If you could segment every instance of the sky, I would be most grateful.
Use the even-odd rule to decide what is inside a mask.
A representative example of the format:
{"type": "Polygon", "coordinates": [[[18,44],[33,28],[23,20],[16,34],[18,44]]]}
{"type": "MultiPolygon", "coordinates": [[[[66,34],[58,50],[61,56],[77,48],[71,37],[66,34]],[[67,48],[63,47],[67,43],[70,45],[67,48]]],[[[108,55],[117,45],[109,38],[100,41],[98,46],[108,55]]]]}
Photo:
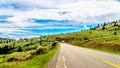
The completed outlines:
{"type": "Polygon", "coordinates": [[[108,22],[118,20],[120,19],[120,0],[18,0],[0,0],[0,37],[15,38],[15,39],[20,38],[25,38],[36,37],[44,35],[48,35],[62,33],[66,33],[71,32],[78,31],[86,29],[89,29],[89,27],[93,27],[98,24],[103,24],[101,23],[108,22]]]}

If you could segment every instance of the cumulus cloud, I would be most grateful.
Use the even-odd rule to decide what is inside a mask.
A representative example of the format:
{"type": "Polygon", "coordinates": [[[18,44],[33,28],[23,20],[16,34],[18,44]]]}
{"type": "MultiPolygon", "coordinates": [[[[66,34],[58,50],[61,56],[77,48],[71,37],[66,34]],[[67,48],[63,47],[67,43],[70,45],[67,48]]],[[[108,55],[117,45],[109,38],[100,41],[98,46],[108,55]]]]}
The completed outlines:
{"type": "MultiPolygon", "coordinates": [[[[32,29],[65,29],[74,28],[79,25],[81,26],[81,25],[85,26],[86,29],[87,27],[86,23],[87,24],[93,24],[106,22],[115,20],[120,19],[120,11],[119,6],[120,8],[120,4],[119,0],[62,0],[44,0],[46,1],[40,0],[18,0],[0,0],[0,27],[4,27],[5,28],[0,28],[1,32],[5,32],[7,31],[11,33],[15,33],[15,31],[17,31],[19,32],[16,33],[20,34],[21,33],[22,35],[22,32],[18,33],[20,32],[18,31],[24,31],[23,32],[26,31],[31,33],[33,32],[34,34],[34,31],[29,30],[32,29]],[[41,24],[39,21],[39,23],[32,20],[30,19],[35,19],[42,20],[40,19],[49,20],[56,20],[57,22],[51,22],[46,24],[42,22],[41,24]],[[58,22],[63,20],[67,20],[69,21],[62,22],[58,22]],[[1,16],[5,16],[7,17],[8,18],[1,18],[1,16]],[[8,26],[11,29],[7,30],[8,26]],[[10,16],[11,17],[9,17],[6,16],[10,16]],[[22,30],[25,29],[27,29],[26,30],[22,30]],[[5,23],[2,22],[4,21],[5,23]],[[69,25],[71,26],[68,26],[69,25]]],[[[45,34],[44,32],[43,34],[45,34]]]]}

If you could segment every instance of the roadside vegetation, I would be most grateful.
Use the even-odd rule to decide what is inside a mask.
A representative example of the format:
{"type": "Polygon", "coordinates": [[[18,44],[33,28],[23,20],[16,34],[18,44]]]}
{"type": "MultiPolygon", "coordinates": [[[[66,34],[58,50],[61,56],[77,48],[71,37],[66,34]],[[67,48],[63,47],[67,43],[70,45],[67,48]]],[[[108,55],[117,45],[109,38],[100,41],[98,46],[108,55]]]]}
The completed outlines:
{"type": "MultiPolygon", "coordinates": [[[[4,41],[5,42],[1,42],[0,47],[0,68],[39,68],[37,67],[42,68],[44,68],[48,62],[54,55],[58,47],[58,43],[59,42],[55,41],[55,39],[48,36],[40,36],[42,37],[33,38],[29,38],[28,40],[28,38],[17,40],[11,40],[9,41],[8,39],[4,39],[4,41]]],[[[3,39],[1,40],[3,41],[3,39]]]]}
{"type": "Polygon", "coordinates": [[[77,32],[70,33],[64,34],[58,34],[46,36],[44,36],[33,38],[28,38],[17,40],[2,38],[0,38],[0,68],[45,68],[49,60],[53,57],[59,46],[58,47],[59,43],[56,41],[63,41],[67,43],[82,47],[94,49],[100,50],[108,52],[116,53],[120,54],[120,21],[112,21],[114,22],[105,23],[100,25],[99,23],[96,27],[95,27],[88,30],[84,30],[77,32]]]}
{"type": "Polygon", "coordinates": [[[64,40],[66,43],[72,44],[78,46],[89,48],[100,50],[108,52],[116,53],[120,54],[120,21],[112,21],[114,22],[110,22],[99,25],[94,28],[90,28],[89,30],[84,30],[77,32],[69,33],[65,34],[61,34],[55,35],[57,40],[60,41],[64,40]]]}

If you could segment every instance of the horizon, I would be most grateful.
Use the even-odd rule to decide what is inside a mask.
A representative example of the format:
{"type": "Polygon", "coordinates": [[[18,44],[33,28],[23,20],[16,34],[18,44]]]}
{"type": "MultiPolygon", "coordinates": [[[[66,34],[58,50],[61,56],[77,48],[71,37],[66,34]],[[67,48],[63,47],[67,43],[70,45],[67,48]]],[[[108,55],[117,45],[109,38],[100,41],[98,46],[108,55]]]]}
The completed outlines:
{"type": "Polygon", "coordinates": [[[40,0],[26,0],[28,1],[19,0],[19,2],[16,0],[0,0],[0,37],[15,38],[15,39],[22,38],[26,38],[37,37],[45,35],[57,34],[62,33],[67,33],[79,31],[83,30],[88,29],[91,27],[95,27],[98,24],[102,24],[105,22],[110,22],[115,21],[120,19],[120,8],[119,10],[120,4],[120,0],[101,0],[103,1],[97,0],[68,0],[64,1],[58,0],[48,0],[44,1],[40,0]]]}

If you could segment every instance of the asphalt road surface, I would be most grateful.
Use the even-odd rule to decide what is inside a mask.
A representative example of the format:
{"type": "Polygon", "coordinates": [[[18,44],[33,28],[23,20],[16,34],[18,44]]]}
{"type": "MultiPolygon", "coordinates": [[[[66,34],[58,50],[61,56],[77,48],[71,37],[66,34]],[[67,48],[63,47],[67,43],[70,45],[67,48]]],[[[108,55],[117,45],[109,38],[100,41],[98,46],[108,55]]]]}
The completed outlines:
{"type": "Polygon", "coordinates": [[[48,67],[49,68],[120,68],[120,55],[112,54],[104,52],[93,50],[85,48],[83,48],[75,46],[70,45],[65,43],[61,43],[61,45],[59,49],[51,61],[49,62],[48,67]]]}

